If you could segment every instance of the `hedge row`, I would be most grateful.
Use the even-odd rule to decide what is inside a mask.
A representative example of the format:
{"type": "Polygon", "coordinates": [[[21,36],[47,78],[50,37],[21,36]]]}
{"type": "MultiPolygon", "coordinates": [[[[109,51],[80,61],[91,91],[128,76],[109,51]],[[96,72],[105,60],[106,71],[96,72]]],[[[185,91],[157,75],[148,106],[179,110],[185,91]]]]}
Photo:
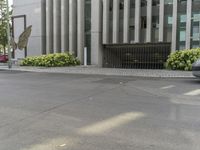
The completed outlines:
{"type": "Polygon", "coordinates": [[[80,65],[80,61],[72,55],[68,53],[56,53],[54,54],[43,55],[41,56],[28,57],[22,60],[21,65],[22,66],[34,66],[51,67],[58,67],[71,66],[80,65]]]}
{"type": "Polygon", "coordinates": [[[177,51],[171,54],[168,58],[166,65],[167,69],[176,70],[181,70],[190,71],[192,69],[192,65],[199,57],[200,59],[200,48],[195,48],[197,49],[185,50],[177,51]]]}

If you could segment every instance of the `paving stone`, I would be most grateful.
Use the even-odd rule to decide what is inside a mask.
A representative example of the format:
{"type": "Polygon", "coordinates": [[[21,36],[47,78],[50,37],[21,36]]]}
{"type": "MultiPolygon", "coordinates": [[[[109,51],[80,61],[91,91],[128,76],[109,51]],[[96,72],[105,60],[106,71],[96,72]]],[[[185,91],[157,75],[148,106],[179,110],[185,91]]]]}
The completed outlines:
{"type": "MultiPolygon", "coordinates": [[[[191,71],[180,71],[162,70],[143,69],[126,69],[108,68],[101,68],[93,66],[89,66],[87,67],[83,66],[73,67],[57,67],[53,68],[39,67],[28,67],[12,66],[14,67],[10,70],[24,71],[37,72],[54,73],[58,73],[75,74],[97,75],[104,75],[123,76],[132,76],[147,77],[151,77],[170,78],[194,78],[191,71]]],[[[7,66],[0,66],[1,71],[3,69],[8,70],[7,66]]]]}

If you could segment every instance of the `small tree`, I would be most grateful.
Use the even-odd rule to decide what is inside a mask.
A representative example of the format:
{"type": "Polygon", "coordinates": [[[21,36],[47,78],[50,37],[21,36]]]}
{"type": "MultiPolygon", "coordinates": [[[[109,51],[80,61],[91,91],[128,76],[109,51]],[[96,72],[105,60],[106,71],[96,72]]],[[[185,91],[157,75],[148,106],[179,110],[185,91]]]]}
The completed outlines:
{"type": "MultiPolygon", "coordinates": [[[[0,0],[0,47],[1,49],[0,49],[2,53],[2,48],[3,48],[4,55],[6,53],[6,49],[8,41],[7,36],[7,23],[6,12],[7,14],[6,7],[6,0],[0,0]]],[[[10,14],[11,16],[11,11],[10,14]]]]}
{"type": "Polygon", "coordinates": [[[2,47],[5,55],[6,51],[6,48],[8,40],[7,39],[6,23],[2,23],[0,26],[0,44],[2,47]]]}

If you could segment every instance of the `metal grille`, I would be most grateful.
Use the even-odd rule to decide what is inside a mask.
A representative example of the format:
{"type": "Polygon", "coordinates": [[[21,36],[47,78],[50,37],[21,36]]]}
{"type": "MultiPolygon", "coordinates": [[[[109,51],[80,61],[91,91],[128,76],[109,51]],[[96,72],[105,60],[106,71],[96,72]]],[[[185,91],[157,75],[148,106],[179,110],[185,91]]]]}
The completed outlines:
{"type": "Polygon", "coordinates": [[[163,69],[166,61],[171,51],[171,43],[142,43],[138,44],[112,44],[104,45],[103,54],[103,67],[112,68],[126,68],[145,69],[163,69]]]}

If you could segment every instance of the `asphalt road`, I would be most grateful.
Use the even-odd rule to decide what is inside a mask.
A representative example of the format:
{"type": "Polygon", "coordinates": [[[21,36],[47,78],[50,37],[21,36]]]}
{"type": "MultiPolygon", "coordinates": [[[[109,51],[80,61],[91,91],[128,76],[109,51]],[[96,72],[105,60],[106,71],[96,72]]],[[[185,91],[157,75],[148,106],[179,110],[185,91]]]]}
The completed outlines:
{"type": "Polygon", "coordinates": [[[0,71],[0,150],[200,150],[200,80],[192,79],[171,79],[149,78],[118,77],[56,74],[0,71]]]}

